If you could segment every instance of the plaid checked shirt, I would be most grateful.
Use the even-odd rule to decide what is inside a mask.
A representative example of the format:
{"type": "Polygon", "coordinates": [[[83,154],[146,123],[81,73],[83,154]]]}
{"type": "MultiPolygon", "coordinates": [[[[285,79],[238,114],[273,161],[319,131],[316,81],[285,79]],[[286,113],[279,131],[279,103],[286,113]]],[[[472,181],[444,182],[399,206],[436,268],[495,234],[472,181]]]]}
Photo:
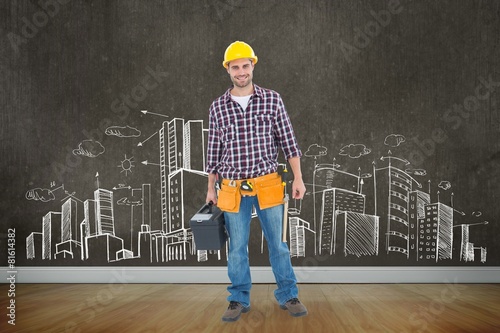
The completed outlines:
{"type": "Polygon", "coordinates": [[[245,111],[231,96],[229,88],[226,93],[215,100],[212,104],[209,111],[209,126],[206,173],[220,173],[225,179],[240,179],[253,178],[277,171],[279,147],[283,152],[286,159],[302,156],[296,140],[290,120],[280,95],[274,91],[260,87],[254,84],[254,92],[245,111]]]}

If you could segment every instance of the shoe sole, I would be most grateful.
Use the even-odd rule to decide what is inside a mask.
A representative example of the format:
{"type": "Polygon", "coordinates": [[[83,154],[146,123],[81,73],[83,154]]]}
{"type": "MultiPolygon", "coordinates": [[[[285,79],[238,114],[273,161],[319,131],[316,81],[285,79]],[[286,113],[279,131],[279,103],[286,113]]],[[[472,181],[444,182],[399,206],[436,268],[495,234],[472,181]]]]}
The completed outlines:
{"type": "Polygon", "coordinates": [[[227,318],[223,317],[222,316],[222,321],[227,322],[232,322],[236,321],[240,318],[242,313],[246,313],[250,311],[250,307],[245,307],[247,308],[243,308],[241,312],[238,315],[238,316],[230,318],[232,317],[227,318]]]}

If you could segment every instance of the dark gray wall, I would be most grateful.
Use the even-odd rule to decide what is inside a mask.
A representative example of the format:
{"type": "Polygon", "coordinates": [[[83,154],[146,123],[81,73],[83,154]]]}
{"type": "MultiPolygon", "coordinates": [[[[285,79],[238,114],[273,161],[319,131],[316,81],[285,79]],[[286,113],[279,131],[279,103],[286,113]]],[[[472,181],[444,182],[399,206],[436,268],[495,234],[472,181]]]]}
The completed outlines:
{"type": "MultiPolygon", "coordinates": [[[[152,223],[161,227],[161,204],[160,167],[150,164],[160,162],[158,133],[163,121],[176,119],[208,121],[208,105],[231,84],[221,64],[225,47],[235,39],[250,42],[260,59],[253,76],[256,83],[280,92],[285,102],[303,152],[318,145],[322,150],[302,159],[304,181],[312,185],[315,165],[335,163],[337,169],[356,175],[365,174],[366,215],[388,208],[375,208],[373,170],[391,164],[414,178],[413,188],[430,194],[430,201],[454,207],[453,225],[474,224],[470,229],[470,242],[487,250],[487,260],[483,264],[478,257],[466,263],[460,256],[461,227],[453,228],[453,258],[436,262],[410,259],[398,253],[387,253],[381,244],[378,255],[356,257],[341,252],[331,256],[314,256],[315,247],[311,231],[306,235],[306,256],[293,259],[297,265],[311,259],[324,265],[500,265],[499,228],[500,126],[500,31],[499,4],[494,1],[269,1],[210,0],[204,1],[3,1],[0,5],[0,83],[2,171],[0,199],[2,234],[15,227],[16,239],[16,261],[18,265],[101,265],[101,260],[41,259],[40,253],[27,260],[26,239],[32,232],[42,232],[42,217],[50,211],[61,211],[62,200],[71,195],[78,199],[79,224],[83,216],[83,200],[92,199],[95,188],[132,187],[114,191],[116,232],[133,253],[135,240],[130,237],[131,202],[141,202],[141,184],[151,184],[152,223]],[[139,136],[120,137],[104,133],[109,126],[129,127],[141,131],[139,136]],[[103,153],[93,158],[74,151],[87,139],[102,145],[87,147],[90,151],[103,153]],[[118,199],[129,198],[129,205],[117,205],[118,199]]],[[[204,176],[186,175],[184,190],[190,195],[184,206],[187,219],[204,200],[206,187],[204,176]]],[[[314,206],[312,193],[304,199],[299,217],[313,225],[314,211],[320,215],[321,205],[314,206]]],[[[253,264],[267,264],[266,254],[260,254],[260,233],[256,222],[251,247],[253,264]]],[[[152,263],[162,265],[225,265],[225,259],[198,263],[192,254],[186,260],[152,263]]],[[[338,177],[330,187],[342,187],[356,191],[346,178],[338,177]]],[[[151,264],[141,259],[108,264],[151,264]]],[[[380,242],[387,237],[381,221],[380,242]]],[[[7,253],[7,242],[2,237],[2,252],[7,253]]]]}

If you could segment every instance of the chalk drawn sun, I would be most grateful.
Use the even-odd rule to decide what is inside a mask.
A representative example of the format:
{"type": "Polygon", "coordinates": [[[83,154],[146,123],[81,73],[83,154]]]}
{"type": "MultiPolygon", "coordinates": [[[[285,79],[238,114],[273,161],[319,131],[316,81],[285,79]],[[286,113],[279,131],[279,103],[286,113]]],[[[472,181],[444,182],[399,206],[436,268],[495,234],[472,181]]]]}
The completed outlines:
{"type": "Polygon", "coordinates": [[[132,168],[135,167],[133,159],[133,157],[129,158],[125,155],[124,160],[120,162],[122,163],[116,167],[118,167],[122,169],[121,173],[122,172],[125,172],[125,176],[128,176],[128,172],[132,173],[132,168]]]}

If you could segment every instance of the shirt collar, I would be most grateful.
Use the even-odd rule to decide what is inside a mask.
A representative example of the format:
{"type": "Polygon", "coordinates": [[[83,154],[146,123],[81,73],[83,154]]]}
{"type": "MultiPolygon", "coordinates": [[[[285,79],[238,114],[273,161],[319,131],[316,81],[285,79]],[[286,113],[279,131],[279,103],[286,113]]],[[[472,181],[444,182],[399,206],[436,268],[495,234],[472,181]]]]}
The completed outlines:
{"type": "MultiPolygon", "coordinates": [[[[254,92],[252,95],[252,96],[256,96],[260,98],[263,98],[263,88],[262,88],[255,84],[253,84],[254,88],[254,92]]],[[[225,100],[226,104],[227,103],[232,100],[230,91],[234,87],[229,87],[223,96],[225,100]]]]}

